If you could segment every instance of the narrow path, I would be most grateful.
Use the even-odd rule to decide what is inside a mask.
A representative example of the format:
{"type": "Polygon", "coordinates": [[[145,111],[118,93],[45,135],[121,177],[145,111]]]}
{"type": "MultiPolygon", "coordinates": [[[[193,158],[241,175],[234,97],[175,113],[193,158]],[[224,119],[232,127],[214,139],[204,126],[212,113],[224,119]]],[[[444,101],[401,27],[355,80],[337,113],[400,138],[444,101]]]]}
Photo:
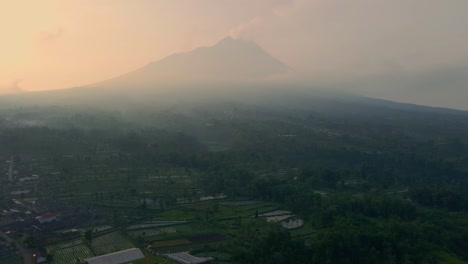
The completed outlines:
{"type": "Polygon", "coordinates": [[[36,263],[34,260],[31,250],[25,248],[21,246],[18,242],[11,238],[7,235],[0,231],[0,236],[2,236],[9,244],[14,243],[18,252],[18,256],[19,255],[22,257],[23,261],[22,263],[25,264],[34,264],[36,263]]]}
{"type": "Polygon", "coordinates": [[[13,181],[13,177],[14,163],[14,157],[12,156],[11,155],[9,167],[8,177],[9,181],[13,181]]]}

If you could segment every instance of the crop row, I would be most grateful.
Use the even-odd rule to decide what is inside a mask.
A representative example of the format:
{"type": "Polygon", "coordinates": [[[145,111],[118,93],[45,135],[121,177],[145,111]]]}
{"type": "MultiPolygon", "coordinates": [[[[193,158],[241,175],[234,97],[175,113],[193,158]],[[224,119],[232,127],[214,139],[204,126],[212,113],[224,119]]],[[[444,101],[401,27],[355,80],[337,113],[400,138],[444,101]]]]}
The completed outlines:
{"type": "Polygon", "coordinates": [[[75,241],[72,243],[67,243],[61,244],[48,248],[49,251],[53,252],[53,263],[82,263],[84,259],[94,257],[91,251],[86,245],[82,243],[80,244],[75,241]]]}
{"type": "Polygon", "coordinates": [[[97,237],[92,240],[91,246],[95,253],[99,255],[106,254],[127,249],[134,247],[132,243],[125,238],[118,232],[115,232],[97,237]]]}

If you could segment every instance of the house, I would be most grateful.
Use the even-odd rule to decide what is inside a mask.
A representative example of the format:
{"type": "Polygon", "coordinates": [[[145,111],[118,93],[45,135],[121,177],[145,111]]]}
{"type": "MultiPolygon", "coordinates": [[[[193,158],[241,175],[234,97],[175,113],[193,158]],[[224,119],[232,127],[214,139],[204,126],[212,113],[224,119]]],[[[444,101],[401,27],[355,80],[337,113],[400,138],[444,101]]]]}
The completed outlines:
{"type": "Polygon", "coordinates": [[[36,261],[37,264],[43,263],[47,263],[47,258],[45,257],[38,257],[36,261]]]}
{"type": "Polygon", "coordinates": [[[36,260],[36,264],[43,263],[47,263],[47,254],[48,254],[47,250],[43,247],[40,248],[33,251],[33,258],[37,259],[36,260]]]}
{"type": "Polygon", "coordinates": [[[37,181],[39,180],[39,176],[37,175],[33,175],[30,177],[24,177],[19,179],[19,182],[22,183],[30,181],[37,181]]]}
{"type": "Polygon", "coordinates": [[[12,190],[11,195],[20,195],[29,194],[30,192],[29,190],[26,190],[22,191],[13,191],[12,190]]]}
{"type": "Polygon", "coordinates": [[[53,222],[51,221],[57,220],[57,215],[53,213],[47,213],[40,216],[37,216],[36,218],[41,224],[46,223],[53,222]]]}

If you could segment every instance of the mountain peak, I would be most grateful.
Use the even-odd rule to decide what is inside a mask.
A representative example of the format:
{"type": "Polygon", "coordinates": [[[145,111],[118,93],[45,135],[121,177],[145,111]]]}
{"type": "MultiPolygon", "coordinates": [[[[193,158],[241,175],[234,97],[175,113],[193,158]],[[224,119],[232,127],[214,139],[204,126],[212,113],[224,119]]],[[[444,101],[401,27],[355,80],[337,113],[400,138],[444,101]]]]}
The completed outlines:
{"type": "Polygon", "coordinates": [[[231,37],[232,36],[228,36],[224,38],[219,41],[218,44],[223,43],[235,42],[236,40],[231,37]]]}
{"type": "Polygon", "coordinates": [[[232,36],[228,35],[219,41],[218,44],[223,43],[254,43],[254,41],[244,39],[240,38],[233,38],[232,36]]]}
{"type": "Polygon", "coordinates": [[[243,48],[250,47],[254,47],[265,52],[262,48],[255,43],[255,42],[242,39],[235,39],[230,36],[228,36],[222,39],[215,45],[212,47],[231,47],[229,48],[238,47],[245,47],[243,48]]]}
{"type": "Polygon", "coordinates": [[[175,54],[165,58],[159,61],[153,62],[142,68],[130,73],[99,84],[99,86],[115,86],[136,87],[140,86],[151,87],[155,87],[167,84],[171,85],[184,84],[194,85],[198,83],[228,83],[232,84],[279,80],[278,76],[284,76],[289,75],[294,72],[287,66],[269,54],[262,48],[253,42],[240,39],[234,39],[228,36],[213,46],[200,48],[194,50],[190,52],[175,54]]]}

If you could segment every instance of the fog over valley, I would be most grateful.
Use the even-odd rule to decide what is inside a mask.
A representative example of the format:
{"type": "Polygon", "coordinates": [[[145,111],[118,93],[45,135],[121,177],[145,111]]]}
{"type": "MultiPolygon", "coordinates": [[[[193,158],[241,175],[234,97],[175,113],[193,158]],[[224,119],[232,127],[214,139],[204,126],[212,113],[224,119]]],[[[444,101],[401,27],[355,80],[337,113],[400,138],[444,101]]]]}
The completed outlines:
{"type": "MultiPolygon", "coordinates": [[[[226,60],[222,75],[205,62],[196,61],[196,57],[203,57],[203,48],[194,53],[192,51],[201,47],[211,47],[227,36],[256,43],[283,64],[305,78],[310,87],[325,87],[363,95],[402,102],[466,110],[467,83],[465,78],[468,58],[466,50],[468,39],[464,33],[468,22],[464,12],[468,7],[466,1],[453,1],[447,2],[419,0],[408,3],[402,0],[387,2],[360,0],[351,4],[338,1],[277,0],[241,1],[232,2],[204,0],[198,3],[174,1],[95,1],[84,3],[49,0],[36,3],[23,0],[6,2],[1,14],[4,21],[1,28],[6,37],[0,52],[0,91],[4,93],[73,88],[101,82],[137,70],[132,76],[142,82],[150,80],[134,74],[144,74],[142,68],[150,72],[159,66],[158,74],[150,78],[166,83],[192,79],[199,80],[210,71],[211,79],[230,81],[246,77],[249,67],[242,67],[242,74],[237,64],[231,65],[229,60],[236,57],[236,50],[218,57],[212,49],[212,56],[226,60]],[[175,65],[187,59],[182,55],[173,55],[188,52],[196,65],[175,65]],[[172,12],[180,14],[179,18],[168,15],[172,12]],[[169,72],[166,66],[178,72],[169,72]],[[26,12],[22,6],[30,6],[26,12]],[[20,20],[16,12],[23,14],[20,20]]],[[[255,74],[276,69],[277,62],[256,69],[255,74]]]]}

